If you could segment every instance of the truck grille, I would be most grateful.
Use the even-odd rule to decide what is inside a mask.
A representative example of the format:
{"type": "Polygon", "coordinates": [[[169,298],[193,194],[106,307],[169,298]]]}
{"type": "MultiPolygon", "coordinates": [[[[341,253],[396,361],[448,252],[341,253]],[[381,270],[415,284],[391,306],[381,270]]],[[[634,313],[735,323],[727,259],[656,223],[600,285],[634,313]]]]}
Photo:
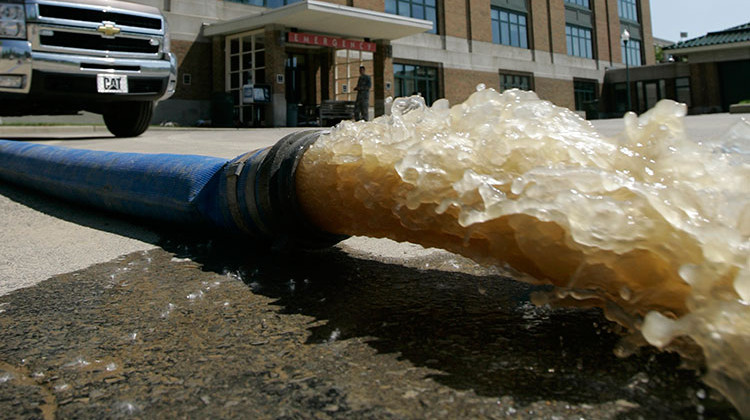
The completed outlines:
{"type": "Polygon", "coordinates": [[[43,18],[51,18],[90,22],[99,23],[106,21],[110,21],[120,26],[128,26],[149,29],[162,30],[162,20],[157,18],[114,12],[103,10],[96,10],[80,8],[72,8],[61,6],[43,4],[39,4],[39,15],[43,18]]]}
{"type": "Polygon", "coordinates": [[[43,35],[39,37],[41,45],[46,46],[105,51],[155,54],[159,52],[159,45],[153,46],[148,39],[128,38],[124,37],[108,38],[104,38],[98,34],[86,34],[56,31],[51,35],[43,35]]]}

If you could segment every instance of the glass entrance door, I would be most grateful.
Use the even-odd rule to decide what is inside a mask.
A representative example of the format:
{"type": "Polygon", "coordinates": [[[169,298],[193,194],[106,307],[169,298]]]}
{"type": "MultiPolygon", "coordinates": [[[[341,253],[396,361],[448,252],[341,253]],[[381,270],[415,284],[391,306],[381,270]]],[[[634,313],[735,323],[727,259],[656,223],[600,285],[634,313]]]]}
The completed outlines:
{"type": "Polygon", "coordinates": [[[285,67],[286,99],[287,103],[287,126],[301,126],[317,124],[317,115],[315,111],[317,103],[317,80],[320,64],[320,58],[313,52],[290,52],[287,56],[285,67]],[[310,120],[315,117],[315,121],[310,120]]]}
{"type": "Polygon", "coordinates": [[[305,73],[306,56],[302,54],[289,54],[285,64],[286,96],[287,103],[300,104],[305,94],[305,73]]]}

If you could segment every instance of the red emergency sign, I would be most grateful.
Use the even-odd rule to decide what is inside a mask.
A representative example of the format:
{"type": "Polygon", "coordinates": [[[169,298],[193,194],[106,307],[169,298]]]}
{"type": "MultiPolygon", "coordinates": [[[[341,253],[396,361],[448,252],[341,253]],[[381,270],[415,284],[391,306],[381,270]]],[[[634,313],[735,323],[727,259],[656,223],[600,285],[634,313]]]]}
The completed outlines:
{"type": "Polygon", "coordinates": [[[372,42],[361,41],[357,40],[352,40],[334,37],[314,34],[293,32],[289,32],[287,38],[287,42],[292,43],[304,44],[329,47],[337,49],[344,49],[365,51],[372,52],[376,52],[376,44],[372,42]]]}

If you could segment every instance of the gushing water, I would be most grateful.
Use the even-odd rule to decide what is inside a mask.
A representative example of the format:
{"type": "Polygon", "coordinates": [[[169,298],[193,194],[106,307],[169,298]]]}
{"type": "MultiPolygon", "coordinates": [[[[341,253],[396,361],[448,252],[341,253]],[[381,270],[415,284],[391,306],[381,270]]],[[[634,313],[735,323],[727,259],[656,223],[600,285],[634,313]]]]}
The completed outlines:
{"type": "Polygon", "coordinates": [[[665,100],[639,118],[632,114],[625,115],[623,134],[613,139],[598,134],[593,126],[570,111],[539,99],[534,93],[514,90],[502,94],[482,86],[463,103],[451,107],[444,99],[427,108],[420,96],[393,100],[391,114],[367,123],[344,122],[322,137],[303,156],[296,180],[301,204],[313,222],[330,232],[388,238],[444,248],[484,263],[512,268],[519,279],[557,286],[553,293],[535,298],[537,302],[603,307],[608,317],[632,329],[630,345],[645,341],[660,348],[691,341],[701,347],[708,373],[704,380],[724,393],[746,417],[750,414],[750,124],[742,121],[718,142],[697,142],[688,138],[683,126],[684,105],[665,100]]]}

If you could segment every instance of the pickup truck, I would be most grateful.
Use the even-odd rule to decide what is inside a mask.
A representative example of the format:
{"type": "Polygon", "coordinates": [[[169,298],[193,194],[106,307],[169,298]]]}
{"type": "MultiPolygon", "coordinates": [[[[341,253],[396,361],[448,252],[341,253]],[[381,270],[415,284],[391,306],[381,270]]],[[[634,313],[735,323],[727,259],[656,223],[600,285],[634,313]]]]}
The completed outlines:
{"type": "Polygon", "coordinates": [[[123,1],[109,0],[0,0],[0,116],[43,115],[71,115],[83,111],[101,114],[109,131],[117,137],[132,137],[140,135],[148,128],[153,112],[155,102],[168,98],[175,92],[177,60],[170,51],[170,41],[166,19],[158,8],[123,1]]]}

